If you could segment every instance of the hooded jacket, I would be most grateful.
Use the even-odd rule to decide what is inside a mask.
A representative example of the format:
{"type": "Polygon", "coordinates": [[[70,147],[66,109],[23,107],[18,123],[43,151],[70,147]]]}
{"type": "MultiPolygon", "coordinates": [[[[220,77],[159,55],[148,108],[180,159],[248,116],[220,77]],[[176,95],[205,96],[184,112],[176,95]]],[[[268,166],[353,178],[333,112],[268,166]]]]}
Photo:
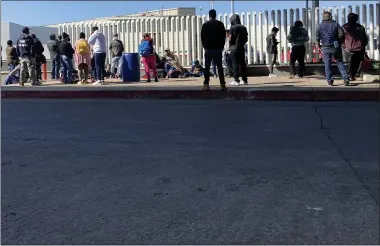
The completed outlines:
{"type": "Polygon", "coordinates": [[[334,41],[338,41],[340,45],[341,44],[342,44],[344,40],[344,31],[343,29],[336,21],[332,20],[323,20],[316,32],[316,39],[319,45],[321,42],[323,47],[333,47],[334,45],[334,41]]]}
{"type": "Polygon", "coordinates": [[[20,57],[33,57],[32,52],[32,47],[34,43],[32,38],[29,34],[23,33],[22,33],[17,41],[16,46],[17,46],[16,49],[17,55],[20,57]]]}
{"type": "Polygon", "coordinates": [[[309,39],[308,33],[305,28],[296,26],[292,26],[290,29],[290,32],[287,38],[290,44],[291,42],[292,46],[303,46],[307,41],[308,43],[309,39]]]}
{"type": "Polygon", "coordinates": [[[221,21],[214,19],[210,19],[210,20],[206,22],[202,25],[201,32],[201,41],[204,49],[207,50],[220,50],[222,51],[224,49],[226,37],[226,33],[224,25],[221,21]]]}
{"type": "Polygon", "coordinates": [[[47,48],[48,48],[50,54],[50,58],[52,59],[56,59],[60,55],[59,50],[59,46],[60,42],[55,38],[55,35],[51,35],[50,39],[47,44],[47,48]]]}
{"type": "Polygon", "coordinates": [[[343,44],[343,48],[349,52],[352,52],[364,50],[366,46],[368,43],[368,39],[364,26],[361,25],[357,23],[358,19],[358,15],[354,13],[350,13],[348,16],[348,23],[344,24],[343,28],[345,32],[345,40],[343,44]]]}
{"type": "Polygon", "coordinates": [[[41,42],[38,38],[34,38],[33,41],[34,43],[32,49],[32,55],[36,58],[36,62],[45,63],[46,63],[46,59],[44,55],[43,56],[44,48],[41,42]]]}
{"type": "Polygon", "coordinates": [[[105,53],[107,52],[106,47],[106,43],[105,36],[98,30],[96,30],[90,37],[88,40],[89,45],[91,45],[93,50],[93,53],[105,53]]]}
{"type": "Polygon", "coordinates": [[[244,51],[244,45],[247,43],[248,39],[248,34],[247,29],[245,26],[241,25],[241,23],[239,15],[235,14],[231,16],[230,20],[231,24],[230,31],[230,40],[229,42],[230,46],[230,50],[233,50],[244,51]]]}

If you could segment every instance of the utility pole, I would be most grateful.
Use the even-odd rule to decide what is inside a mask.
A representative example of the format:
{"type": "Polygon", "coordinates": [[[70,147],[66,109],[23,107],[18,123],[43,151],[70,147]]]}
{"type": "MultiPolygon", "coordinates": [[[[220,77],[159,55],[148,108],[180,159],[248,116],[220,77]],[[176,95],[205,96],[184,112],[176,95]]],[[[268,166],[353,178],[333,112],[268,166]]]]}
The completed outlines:
{"type": "Polygon", "coordinates": [[[214,9],[214,1],[212,0],[210,0],[210,9],[214,9]]]}

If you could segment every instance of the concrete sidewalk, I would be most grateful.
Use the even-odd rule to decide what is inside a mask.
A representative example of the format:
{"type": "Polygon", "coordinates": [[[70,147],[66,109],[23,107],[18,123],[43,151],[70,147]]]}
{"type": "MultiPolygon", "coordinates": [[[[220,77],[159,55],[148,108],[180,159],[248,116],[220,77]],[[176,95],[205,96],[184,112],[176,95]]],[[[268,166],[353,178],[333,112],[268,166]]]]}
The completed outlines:
{"type": "Polygon", "coordinates": [[[119,80],[110,79],[106,80],[106,84],[102,86],[95,86],[91,84],[85,85],[66,85],[56,81],[49,81],[43,82],[43,86],[33,87],[27,84],[23,87],[16,85],[2,86],[2,98],[204,98],[247,99],[270,100],[372,100],[379,100],[379,82],[352,82],[351,86],[345,87],[342,80],[336,80],[334,87],[328,87],[324,78],[313,76],[300,79],[290,79],[286,77],[271,78],[265,77],[249,77],[249,85],[237,86],[229,86],[228,83],[233,79],[227,79],[228,92],[219,92],[219,79],[212,78],[210,83],[211,91],[207,92],[201,91],[203,78],[162,79],[157,83],[153,82],[149,83],[142,81],[138,83],[124,83],[119,80]]]}

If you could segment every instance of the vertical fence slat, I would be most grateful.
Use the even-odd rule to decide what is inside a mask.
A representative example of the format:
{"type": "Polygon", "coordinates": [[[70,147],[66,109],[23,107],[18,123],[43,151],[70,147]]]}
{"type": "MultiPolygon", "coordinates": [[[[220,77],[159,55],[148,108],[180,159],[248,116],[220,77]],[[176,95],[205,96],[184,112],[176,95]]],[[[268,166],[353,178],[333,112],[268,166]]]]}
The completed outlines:
{"type": "Polygon", "coordinates": [[[266,62],[263,56],[263,46],[264,42],[263,31],[262,25],[263,21],[263,16],[262,12],[259,12],[259,20],[258,18],[259,25],[258,23],[259,29],[259,37],[260,35],[259,42],[259,61],[261,64],[266,62]]]}
{"type": "Polygon", "coordinates": [[[252,38],[251,25],[252,27],[251,17],[251,13],[248,12],[247,15],[247,19],[246,24],[247,22],[248,39],[247,51],[248,59],[248,64],[252,64],[252,47],[251,42],[252,38]]]}
{"type": "Polygon", "coordinates": [[[287,20],[288,16],[287,15],[287,11],[285,8],[283,11],[283,23],[281,27],[283,35],[282,34],[283,38],[284,58],[284,63],[287,63],[288,61],[288,43],[287,39],[288,31],[287,24],[288,26],[287,20]]]}
{"type": "Polygon", "coordinates": [[[254,64],[258,63],[257,50],[258,52],[257,45],[257,36],[258,38],[257,31],[257,27],[256,16],[257,16],[256,12],[253,12],[253,18],[252,33],[256,36],[251,39],[251,40],[253,47],[253,62],[254,64]]]}
{"type": "Polygon", "coordinates": [[[372,58],[374,58],[374,23],[375,25],[374,16],[374,6],[375,5],[371,4],[369,6],[369,40],[369,56],[372,58]]]}
{"type": "Polygon", "coordinates": [[[379,48],[380,44],[380,5],[378,2],[376,5],[376,18],[377,22],[376,27],[377,39],[377,43],[376,45],[377,49],[376,56],[376,60],[380,60],[380,46],[379,48]]]}
{"type": "Polygon", "coordinates": [[[196,18],[197,24],[197,32],[196,30],[197,38],[197,60],[198,60],[203,63],[202,53],[201,50],[202,48],[200,35],[201,27],[201,16],[197,16],[196,18]]]}
{"type": "Polygon", "coordinates": [[[196,38],[195,40],[196,34],[195,36],[196,30],[196,16],[192,16],[191,19],[191,35],[192,39],[191,46],[191,57],[192,61],[196,60],[196,38]]]}
{"type": "MultiPolygon", "coordinates": [[[[315,8],[315,13],[316,11],[315,17],[316,15],[315,24],[315,29],[314,33],[311,34],[315,37],[316,30],[318,29],[320,21],[320,10],[319,8],[315,8]]],[[[319,53],[319,51],[316,44],[314,47],[316,59],[317,62],[320,62],[319,53]]]]}
{"type": "Polygon", "coordinates": [[[269,34],[270,31],[269,31],[271,27],[269,25],[269,15],[268,11],[265,11],[264,14],[264,25],[263,30],[264,28],[263,36],[262,38],[264,42],[264,45],[263,49],[266,55],[265,54],[265,63],[268,63],[268,56],[269,58],[268,54],[266,54],[266,49],[264,49],[267,45],[266,38],[269,34]]]}
{"type": "Polygon", "coordinates": [[[191,64],[191,41],[190,37],[191,33],[191,18],[188,16],[186,16],[186,32],[185,36],[186,52],[186,62],[187,66],[190,66],[191,64]]]}
{"type": "Polygon", "coordinates": [[[279,28],[279,32],[277,36],[278,42],[280,42],[278,49],[279,47],[278,58],[278,62],[283,63],[283,52],[281,44],[282,42],[282,32],[283,34],[281,27],[281,22],[282,24],[281,17],[281,10],[277,10],[277,27],[279,28]]]}
{"type": "MultiPolygon", "coordinates": [[[[313,30],[312,25],[313,27],[312,22],[311,10],[309,10],[307,11],[308,33],[310,39],[312,36],[312,34],[313,30]]],[[[313,52],[311,39],[310,41],[306,43],[306,50],[308,54],[309,58],[308,62],[312,62],[313,56],[313,52]]]]}

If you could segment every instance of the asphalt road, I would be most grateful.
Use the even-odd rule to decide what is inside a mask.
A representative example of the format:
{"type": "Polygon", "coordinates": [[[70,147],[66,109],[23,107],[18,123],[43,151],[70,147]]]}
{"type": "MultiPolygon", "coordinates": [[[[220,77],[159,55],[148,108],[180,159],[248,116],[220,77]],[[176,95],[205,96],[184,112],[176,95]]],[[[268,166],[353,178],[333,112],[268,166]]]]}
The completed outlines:
{"type": "Polygon", "coordinates": [[[1,206],[2,244],[379,244],[379,106],[375,103],[333,103],[287,102],[152,100],[2,100],[2,147],[1,206]]]}

